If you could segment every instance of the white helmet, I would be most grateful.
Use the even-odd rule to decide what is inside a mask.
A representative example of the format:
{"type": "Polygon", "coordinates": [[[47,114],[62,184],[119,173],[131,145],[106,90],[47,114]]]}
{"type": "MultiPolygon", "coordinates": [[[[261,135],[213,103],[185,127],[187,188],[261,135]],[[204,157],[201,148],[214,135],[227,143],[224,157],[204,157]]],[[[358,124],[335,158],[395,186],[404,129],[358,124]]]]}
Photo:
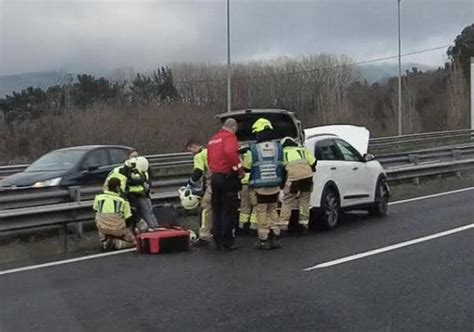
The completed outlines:
{"type": "Polygon", "coordinates": [[[140,156],[136,158],[136,167],[139,172],[144,173],[149,170],[149,164],[148,160],[144,157],[142,156],[140,156]]]}
{"type": "Polygon", "coordinates": [[[191,189],[192,188],[185,187],[181,187],[178,191],[181,202],[181,204],[183,208],[189,210],[194,209],[198,207],[200,203],[200,196],[194,195],[191,189]]]}
{"type": "Polygon", "coordinates": [[[189,234],[190,241],[193,243],[197,242],[198,241],[198,237],[196,233],[194,231],[190,230],[188,230],[189,234]]]}
{"type": "Polygon", "coordinates": [[[126,166],[130,168],[134,168],[132,169],[136,168],[137,164],[137,158],[131,158],[129,159],[124,162],[125,166],[126,166]]]}

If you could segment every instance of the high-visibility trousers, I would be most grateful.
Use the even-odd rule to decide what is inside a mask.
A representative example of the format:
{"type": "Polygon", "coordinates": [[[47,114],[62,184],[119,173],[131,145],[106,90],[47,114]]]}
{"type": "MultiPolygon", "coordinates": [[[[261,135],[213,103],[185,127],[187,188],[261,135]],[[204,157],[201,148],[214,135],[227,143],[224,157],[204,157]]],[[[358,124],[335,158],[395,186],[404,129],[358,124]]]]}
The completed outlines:
{"type": "Polygon", "coordinates": [[[252,203],[250,197],[250,193],[248,185],[243,185],[240,194],[240,200],[239,227],[243,229],[246,224],[250,223],[250,229],[257,230],[257,221],[256,214],[253,210],[252,203]]]}
{"type": "Polygon", "coordinates": [[[283,191],[283,199],[281,208],[279,224],[282,229],[287,229],[291,216],[292,209],[296,206],[299,207],[299,225],[308,226],[310,213],[310,197],[312,192],[313,186],[312,178],[295,181],[287,181],[283,191]]]}

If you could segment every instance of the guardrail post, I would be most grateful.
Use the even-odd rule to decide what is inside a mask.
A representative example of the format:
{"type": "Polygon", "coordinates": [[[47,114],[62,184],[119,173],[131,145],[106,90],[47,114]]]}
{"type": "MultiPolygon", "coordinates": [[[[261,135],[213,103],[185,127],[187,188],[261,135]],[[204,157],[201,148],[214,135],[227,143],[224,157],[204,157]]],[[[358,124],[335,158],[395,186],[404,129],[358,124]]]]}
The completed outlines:
{"type": "Polygon", "coordinates": [[[413,177],[413,183],[417,186],[421,185],[420,184],[420,178],[419,177],[415,177],[414,179],[413,177]]]}
{"type": "Polygon", "coordinates": [[[408,155],[409,161],[409,162],[415,164],[413,165],[418,165],[419,163],[419,155],[415,154],[410,154],[408,155]]]}
{"type": "MultiPolygon", "coordinates": [[[[73,202],[80,202],[81,200],[81,190],[80,192],[81,187],[79,186],[72,186],[68,188],[70,197],[73,202]]],[[[83,223],[81,222],[75,224],[77,236],[82,239],[83,237],[83,223]]]]}
{"type": "Polygon", "coordinates": [[[62,236],[63,253],[67,253],[68,245],[68,234],[67,223],[62,224],[59,229],[59,233],[60,239],[62,236]]]}

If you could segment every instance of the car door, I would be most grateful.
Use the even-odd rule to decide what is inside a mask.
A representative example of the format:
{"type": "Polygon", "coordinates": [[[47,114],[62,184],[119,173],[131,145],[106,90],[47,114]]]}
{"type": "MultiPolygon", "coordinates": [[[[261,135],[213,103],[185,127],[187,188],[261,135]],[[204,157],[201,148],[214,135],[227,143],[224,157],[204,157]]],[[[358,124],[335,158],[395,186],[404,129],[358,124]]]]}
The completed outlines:
{"type": "Polygon", "coordinates": [[[104,148],[99,148],[91,151],[87,153],[81,165],[81,176],[78,180],[78,185],[83,185],[98,184],[104,181],[110,170],[111,169],[110,164],[109,156],[107,150],[104,148]]]}
{"type": "Polygon", "coordinates": [[[335,139],[336,144],[339,151],[340,161],[341,177],[344,181],[345,192],[343,198],[346,206],[366,203],[370,199],[369,184],[372,183],[370,176],[371,173],[363,159],[363,158],[356,149],[347,142],[341,139],[335,139]]]}
{"type": "Polygon", "coordinates": [[[331,181],[336,184],[341,195],[344,195],[345,190],[341,176],[341,171],[338,167],[340,163],[339,151],[334,140],[332,139],[325,139],[314,142],[314,146],[305,143],[307,147],[310,151],[314,151],[314,155],[317,160],[316,172],[314,174],[314,183],[313,192],[311,198],[311,207],[319,207],[320,205],[322,193],[326,184],[331,181]]]}

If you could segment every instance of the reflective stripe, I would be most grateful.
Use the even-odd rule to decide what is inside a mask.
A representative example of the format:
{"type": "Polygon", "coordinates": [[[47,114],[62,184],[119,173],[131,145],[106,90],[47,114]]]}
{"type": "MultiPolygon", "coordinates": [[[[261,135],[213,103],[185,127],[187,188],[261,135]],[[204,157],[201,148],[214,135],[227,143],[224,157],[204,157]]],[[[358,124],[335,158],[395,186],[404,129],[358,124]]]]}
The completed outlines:
{"type": "Polygon", "coordinates": [[[251,216],[250,217],[250,223],[255,224],[257,223],[257,218],[256,213],[252,212],[251,216]]]}
{"type": "Polygon", "coordinates": [[[246,213],[240,213],[239,218],[239,222],[242,223],[248,223],[250,218],[250,215],[246,213]]]}

